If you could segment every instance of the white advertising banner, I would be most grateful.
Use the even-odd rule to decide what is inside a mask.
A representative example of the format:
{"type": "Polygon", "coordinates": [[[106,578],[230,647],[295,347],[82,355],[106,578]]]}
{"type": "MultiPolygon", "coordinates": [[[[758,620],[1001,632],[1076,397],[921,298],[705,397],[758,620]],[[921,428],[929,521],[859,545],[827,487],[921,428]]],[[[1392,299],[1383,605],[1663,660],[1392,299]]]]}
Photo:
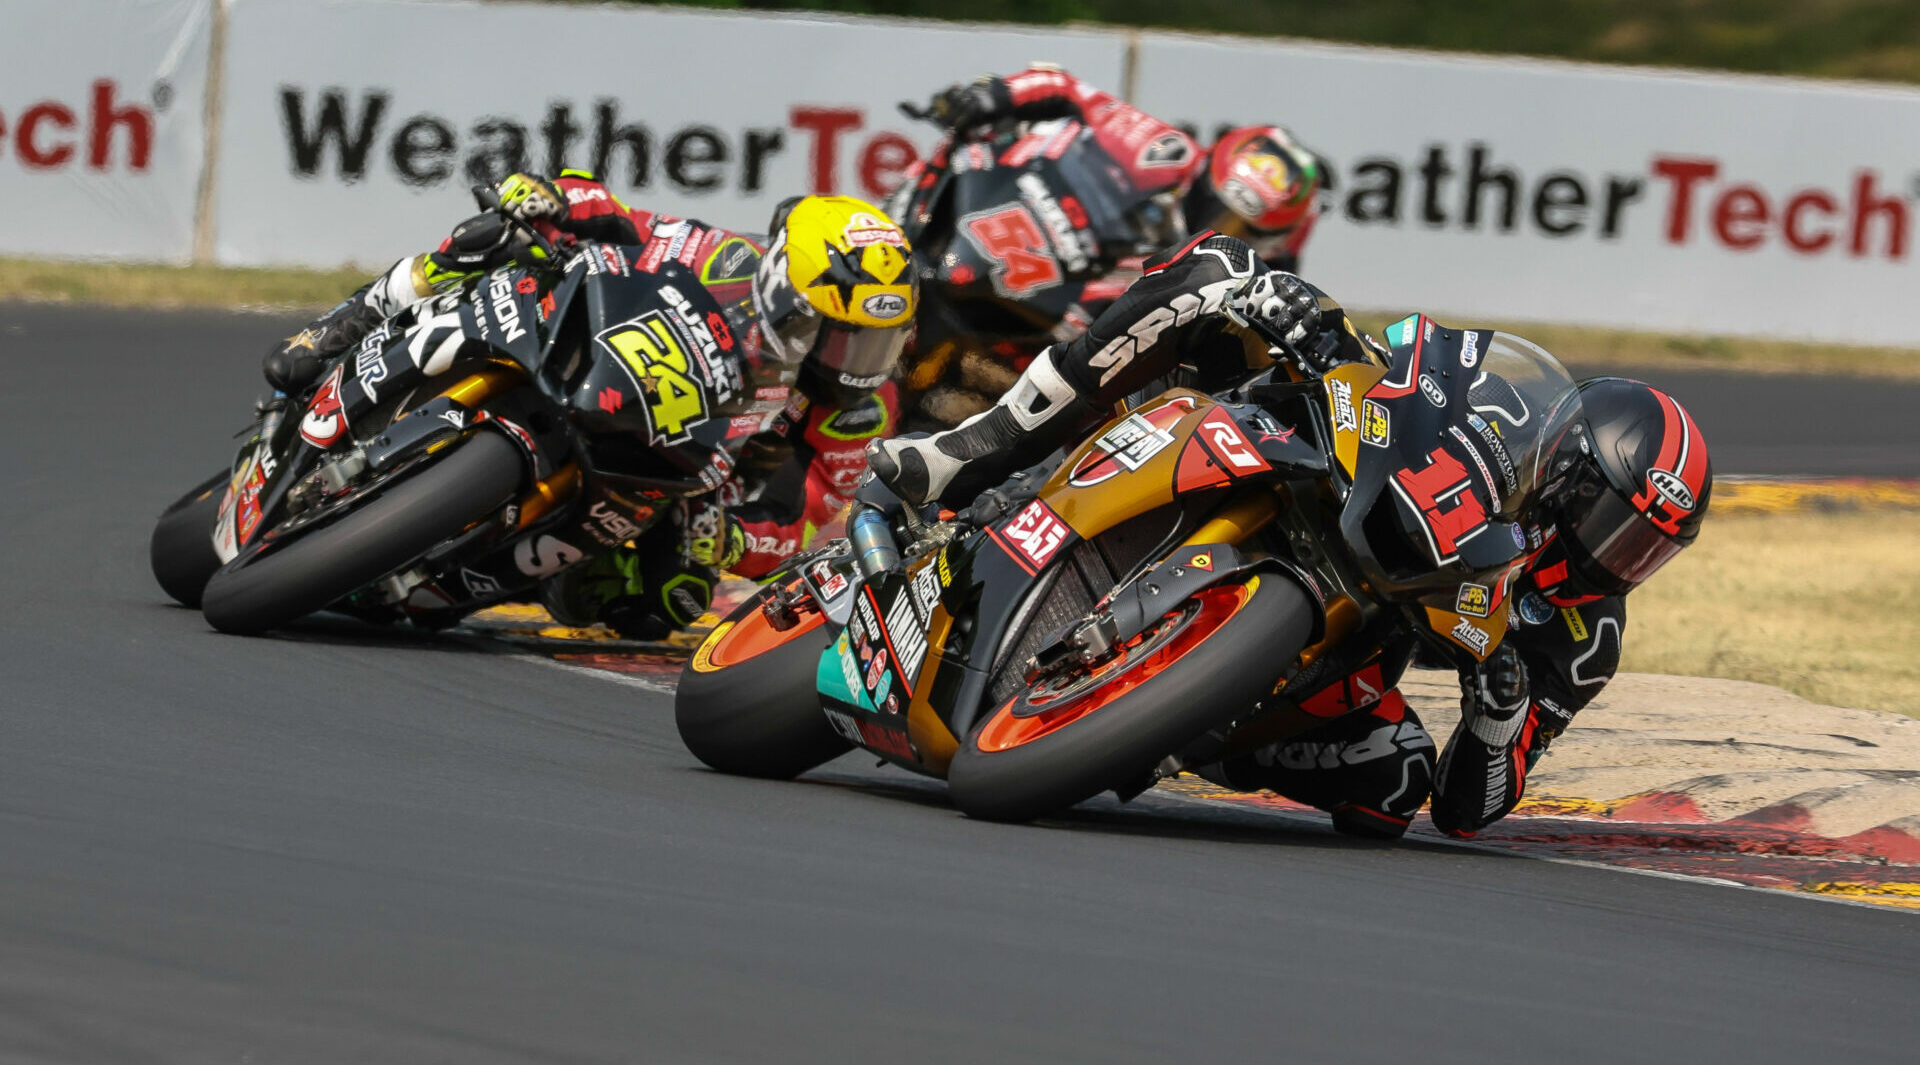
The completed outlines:
{"type": "Polygon", "coordinates": [[[715,14],[649,8],[376,0],[234,0],[229,23],[217,224],[217,255],[232,264],[378,265],[436,243],[473,208],[469,186],[526,165],[548,174],[567,166],[595,169],[629,203],[744,230],[760,230],[781,198],[804,192],[841,192],[878,199],[938,133],[899,115],[897,101],[924,102],[934,89],[987,72],[1018,70],[1034,60],[1053,60],[1101,84],[1119,86],[1124,49],[1121,35],[812,17],[715,14]]]}
{"type": "Polygon", "coordinates": [[[1307,275],[1350,306],[1432,311],[1443,318],[1556,321],[1648,330],[1813,338],[1920,347],[1910,311],[1920,280],[1916,202],[1920,185],[1920,91],[1902,88],[1615,69],[1571,64],[1442,56],[1352,48],[1157,36],[1142,41],[1135,103],[1153,114],[1212,133],[1218,126],[1280,122],[1330,160],[1338,184],[1304,261],[1307,275]]]}
{"type": "Polygon", "coordinates": [[[0,0],[6,31],[0,35],[0,201],[0,255],[182,261],[191,253],[198,182],[203,161],[205,88],[211,25],[211,0],[0,0]]]}

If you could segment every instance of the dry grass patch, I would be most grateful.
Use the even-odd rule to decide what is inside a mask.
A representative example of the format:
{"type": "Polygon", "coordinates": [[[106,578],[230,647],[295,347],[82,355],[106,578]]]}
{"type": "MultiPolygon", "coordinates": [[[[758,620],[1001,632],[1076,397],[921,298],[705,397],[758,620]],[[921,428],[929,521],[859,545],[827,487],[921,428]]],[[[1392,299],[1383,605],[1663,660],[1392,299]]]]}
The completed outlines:
{"type": "Polygon", "coordinates": [[[0,258],[0,291],[15,299],[161,308],[275,308],[322,309],[338,301],[369,279],[369,272],[355,268],[328,271],[54,261],[0,258]]]}
{"type": "MultiPolygon", "coordinates": [[[[1486,322],[1439,315],[1443,325],[1501,329],[1530,339],[1548,350],[1580,376],[1598,372],[1650,368],[1712,372],[1727,371],[1768,374],[1825,374],[1903,380],[1920,380],[1920,351],[1743,338],[1685,336],[1534,323],[1486,322]]],[[[1405,315],[1356,311],[1355,320],[1373,336],[1405,315]]]]}
{"type": "Polygon", "coordinates": [[[1737,514],[1710,516],[1698,542],[1630,598],[1623,670],[1723,677],[1775,685],[1828,705],[1891,710],[1920,718],[1920,512],[1862,511],[1853,513],[1737,514]]]}

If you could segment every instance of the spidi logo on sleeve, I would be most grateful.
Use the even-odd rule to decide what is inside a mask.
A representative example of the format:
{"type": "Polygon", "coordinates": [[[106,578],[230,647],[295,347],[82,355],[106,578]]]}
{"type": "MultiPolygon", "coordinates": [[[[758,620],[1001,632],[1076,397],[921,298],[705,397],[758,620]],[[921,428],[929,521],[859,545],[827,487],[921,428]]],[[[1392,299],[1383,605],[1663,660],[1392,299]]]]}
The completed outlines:
{"type": "Polygon", "coordinates": [[[353,183],[384,174],[408,186],[429,187],[494,180],[521,169],[553,174],[567,167],[586,167],[619,189],[669,189],[688,194],[833,193],[846,191],[879,199],[892,190],[921,154],[915,143],[897,131],[869,128],[866,109],[858,106],[790,106],[782,123],[729,128],[695,118],[682,124],[645,116],[611,96],[531,104],[526,112],[503,115],[454,115],[408,109],[393,90],[377,87],[353,90],[285,85],[278,88],[278,110],[289,170],[298,179],[353,183]],[[790,152],[804,153],[806,178],[803,189],[771,189],[769,174],[775,160],[790,152]]]}

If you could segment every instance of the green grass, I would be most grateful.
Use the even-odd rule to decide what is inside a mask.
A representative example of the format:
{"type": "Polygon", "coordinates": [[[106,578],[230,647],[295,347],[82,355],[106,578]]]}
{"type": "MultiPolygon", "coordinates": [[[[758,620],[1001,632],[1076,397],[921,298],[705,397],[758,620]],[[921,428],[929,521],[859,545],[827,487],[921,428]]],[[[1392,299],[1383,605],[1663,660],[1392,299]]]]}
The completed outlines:
{"type": "MultiPolygon", "coordinates": [[[[57,262],[0,258],[0,291],[15,299],[158,308],[277,309],[317,311],[333,304],[368,280],[368,273],[353,267],[329,271],[57,262]]],[[[1577,372],[1652,367],[1675,369],[1721,369],[1760,373],[1819,373],[1900,380],[1920,380],[1920,353],[1902,350],[1708,337],[1687,337],[1550,325],[1473,323],[1477,325],[1501,325],[1544,346],[1577,372]]],[[[1402,314],[1356,312],[1357,322],[1374,335],[1402,314]]]]}
{"type": "Polygon", "coordinates": [[[160,308],[188,307],[322,309],[339,301],[369,279],[368,272],[352,268],[324,271],[289,269],[262,269],[83,262],[65,262],[0,258],[0,290],[12,299],[160,308]]]}

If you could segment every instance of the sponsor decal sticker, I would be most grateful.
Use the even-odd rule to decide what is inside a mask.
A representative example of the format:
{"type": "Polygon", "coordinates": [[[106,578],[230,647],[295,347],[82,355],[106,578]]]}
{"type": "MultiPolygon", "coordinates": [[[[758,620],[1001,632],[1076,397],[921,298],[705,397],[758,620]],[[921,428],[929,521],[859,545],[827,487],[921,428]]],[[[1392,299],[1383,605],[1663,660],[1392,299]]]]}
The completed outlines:
{"type": "Polygon", "coordinates": [[[1480,360],[1479,339],[1479,332],[1469,330],[1464,333],[1459,359],[1459,363],[1463,368],[1470,369],[1474,368],[1480,360]]]}
{"type": "Polygon", "coordinates": [[[1527,592],[1519,601],[1518,612],[1521,619],[1529,625],[1538,625],[1550,620],[1553,614],[1553,609],[1537,592],[1527,592]]]}
{"type": "Polygon", "coordinates": [[[344,366],[336,365],[316,394],[300,425],[300,435],[312,445],[322,448],[330,446],[344,436],[348,428],[339,395],[344,366]]]}
{"type": "Polygon", "coordinates": [[[1358,420],[1353,406],[1351,384],[1338,378],[1327,378],[1326,383],[1328,388],[1335,431],[1358,432],[1358,420]]]}
{"type": "Polygon", "coordinates": [[[1444,408],[1447,403],[1447,397],[1437,382],[1430,376],[1422,374],[1419,379],[1419,387],[1424,397],[1437,408],[1444,408]]]}
{"type": "Polygon", "coordinates": [[[1455,606],[1456,613],[1482,618],[1488,617],[1492,603],[1492,592],[1487,586],[1473,583],[1463,583],[1458,589],[1455,606]]]}
{"type": "Polygon", "coordinates": [[[523,540],[514,547],[514,565],[523,574],[533,577],[547,577],[572,565],[585,557],[581,550],[553,536],[544,534],[537,537],[523,540]]]}
{"type": "Polygon", "coordinates": [[[1035,499],[1016,515],[998,527],[989,530],[989,535],[1030,574],[1037,574],[1067,542],[1072,534],[1066,523],[1043,500],[1035,499]]]}
{"type": "Polygon", "coordinates": [[[1092,450],[1077,464],[1070,477],[1070,483],[1080,488],[1100,483],[1121,472],[1134,472],[1173,442],[1173,434],[1150,421],[1143,413],[1135,412],[1110,428],[1097,439],[1092,450]]]}
{"type": "Polygon", "coordinates": [[[1389,411],[1383,405],[1373,400],[1363,400],[1361,431],[1362,443],[1379,447],[1387,447],[1391,435],[1389,411]]]}
{"type": "Polygon", "coordinates": [[[1463,616],[1451,631],[1450,636],[1462,645],[1473,651],[1476,655],[1484,657],[1487,653],[1491,640],[1490,634],[1472,623],[1463,616]]]}

